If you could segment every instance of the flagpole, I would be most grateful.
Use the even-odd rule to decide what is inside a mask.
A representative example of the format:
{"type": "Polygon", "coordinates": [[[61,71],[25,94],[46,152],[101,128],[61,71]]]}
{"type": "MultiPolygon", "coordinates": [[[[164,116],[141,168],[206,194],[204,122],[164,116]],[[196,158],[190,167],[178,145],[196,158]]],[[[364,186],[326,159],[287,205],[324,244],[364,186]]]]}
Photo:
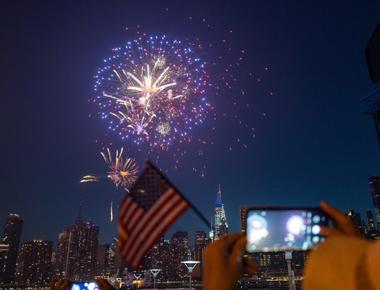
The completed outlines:
{"type": "Polygon", "coordinates": [[[155,169],[161,176],[161,177],[165,179],[166,182],[178,192],[181,196],[189,205],[189,206],[195,213],[204,223],[208,228],[211,228],[211,225],[207,218],[206,218],[191,201],[180,191],[178,189],[158,168],[154,165],[152,161],[148,159],[145,162],[146,165],[151,167],[155,169]]]}

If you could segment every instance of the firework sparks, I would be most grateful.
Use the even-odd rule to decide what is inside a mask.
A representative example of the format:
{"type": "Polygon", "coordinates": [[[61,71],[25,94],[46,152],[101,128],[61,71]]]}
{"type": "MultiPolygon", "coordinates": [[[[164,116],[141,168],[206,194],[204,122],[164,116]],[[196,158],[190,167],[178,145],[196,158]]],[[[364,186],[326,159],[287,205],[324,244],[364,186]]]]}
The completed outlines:
{"type": "Polygon", "coordinates": [[[156,129],[156,131],[163,135],[166,135],[170,133],[171,128],[169,123],[168,122],[164,122],[159,124],[158,125],[156,129]]]}
{"type": "Polygon", "coordinates": [[[123,148],[116,150],[114,159],[112,156],[111,152],[108,147],[104,152],[100,152],[109,169],[107,173],[107,178],[113,182],[116,187],[122,187],[128,191],[129,187],[136,181],[138,172],[139,170],[137,165],[134,159],[130,158],[124,159],[123,154],[123,148]]]}
{"type": "Polygon", "coordinates": [[[113,222],[114,218],[113,211],[113,201],[111,201],[110,206],[110,222],[113,222]]]}
{"type": "Polygon", "coordinates": [[[228,27],[222,29],[210,24],[207,18],[188,16],[187,23],[192,31],[204,31],[196,37],[177,39],[170,38],[164,35],[150,36],[142,30],[142,25],[126,28],[131,40],[121,47],[114,48],[95,73],[94,93],[90,100],[97,108],[97,114],[107,125],[109,132],[105,132],[97,141],[104,147],[110,146],[115,142],[113,138],[117,136],[127,143],[136,145],[136,149],[157,162],[169,159],[174,170],[186,165],[184,155],[192,155],[190,168],[194,168],[193,172],[201,177],[207,176],[206,171],[207,156],[217,146],[225,149],[227,154],[232,154],[238,150],[246,150],[254,141],[258,133],[253,123],[252,115],[267,116],[255,103],[256,97],[274,96],[273,90],[266,91],[264,73],[268,74],[272,68],[266,64],[261,71],[252,71],[252,59],[245,47],[238,47],[233,30],[228,27]],[[229,130],[230,134],[225,134],[225,130],[229,130]]]}
{"type": "Polygon", "coordinates": [[[92,175],[86,175],[84,176],[83,176],[79,182],[80,183],[84,183],[97,182],[98,180],[96,176],[92,175]]]}
{"type": "Polygon", "coordinates": [[[108,128],[120,135],[123,140],[130,139],[137,145],[147,144],[152,148],[166,148],[175,143],[191,142],[190,132],[194,127],[203,123],[210,108],[210,104],[206,101],[205,94],[209,76],[205,70],[205,63],[197,56],[194,44],[186,44],[178,40],[172,40],[164,36],[141,37],[130,42],[126,46],[112,49],[112,55],[104,60],[104,66],[98,69],[95,79],[95,94],[94,101],[98,104],[100,117],[108,122],[108,128]]]}

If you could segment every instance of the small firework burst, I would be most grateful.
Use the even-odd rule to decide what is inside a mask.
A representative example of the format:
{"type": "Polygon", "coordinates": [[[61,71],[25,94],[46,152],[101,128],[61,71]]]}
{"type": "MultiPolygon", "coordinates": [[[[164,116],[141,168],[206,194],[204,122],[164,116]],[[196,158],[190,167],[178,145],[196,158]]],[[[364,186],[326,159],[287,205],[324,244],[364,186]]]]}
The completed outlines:
{"type": "Polygon", "coordinates": [[[162,135],[168,135],[170,133],[171,129],[170,124],[167,122],[163,122],[159,124],[158,125],[156,129],[156,131],[162,135]]]}
{"type": "Polygon", "coordinates": [[[123,153],[123,148],[116,150],[114,159],[112,156],[111,152],[108,147],[104,152],[101,152],[102,157],[108,166],[109,170],[105,176],[114,183],[116,187],[121,187],[128,191],[131,185],[136,181],[139,170],[138,166],[133,158],[124,158],[123,153]]]}
{"type": "Polygon", "coordinates": [[[96,176],[92,175],[87,175],[83,176],[79,182],[80,183],[86,183],[97,182],[98,180],[98,178],[96,176]]]}

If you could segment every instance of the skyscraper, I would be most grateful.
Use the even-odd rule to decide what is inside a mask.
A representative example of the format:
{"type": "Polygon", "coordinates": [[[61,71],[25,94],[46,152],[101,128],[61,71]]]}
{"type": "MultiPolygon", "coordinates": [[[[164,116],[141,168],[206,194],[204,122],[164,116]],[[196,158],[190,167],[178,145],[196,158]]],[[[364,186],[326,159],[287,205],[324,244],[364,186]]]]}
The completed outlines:
{"type": "Polygon", "coordinates": [[[213,240],[218,240],[222,238],[228,234],[228,225],[224,207],[222,200],[221,194],[222,194],[221,190],[221,186],[219,184],[219,189],[217,193],[217,198],[215,202],[214,219],[214,223],[213,228],[214,226],[213,235],[213,240]]]}
{"type": "Polygon", "coordinates": [[[60,277],[72,280],[85,280],[92,279],[96,272],[96,260],[98,245],[98,239],[99,229],[97,225],[90,221],[83,221],[79,215],[74,224],[70,226],[60,234],[58,239],[57,262],[58,270],[60,277]]]}
{"type": "Polygon", "coordinates": [[[367,210],[366,214],[367,216],[367,220],[368,228],[371,232],[371,230],[375,230],[375,226],[373,214],[371,210],[367,210]]]}
{"type": "Polygon", "coordinates": [[[163,281],[168,280],[170,280],[173,266],[172,268],[171,261],[172,263],[171,254],[171,247],[170,242],[169,240],[165,240],[163,236],[158,245],[158,256],[157,260],[160,262],[157,264],[157,268],[161,269],[161,271],[159,275],[159,279],[163,281]]]}
{"type": "Polygon", "coordinates": [[[353,209],[350,209],[346,215],[349,220],[357,227],[362,234],[364,233],[363,224],[360,213],[355,212],[353,209]]]}
{"type": "Polygon", "coordinates": [[[188,256],[191,254],[189,247],[188,238],[188,232],[182,231],[176,231],[172,236],[170,243],[170,257],[171,261],[170,266],[171,264],[170,280],[181,280],[186,276],[188,272],[186,268],[181,262],[192,258],[188,256]]]}
{"type": "Polygon", "coordinates": [[[44,241],[34,239],[36,240],[29,241],[22,244],[17,260],[16,279],[18,285],[29,286],[44,286],[48,285],[51,279],[52,275],[52,261],[51,263],[52,254],[53,242],[49,241],[44,241]]]}
{"type": "Polygon", "coordinates": [[[99,245],[97,251],[97,271],[96,269],[97,275],[108,277],[116,273],[115,264],[115,254],[114,250],[110,244],[105,244],[103,245],[99,245]]]}
{"type": "MultiPolygon", "coordinates": [[[[0,272],[3,276],[4,271],[5,273],[7,259],[9,250],[9,246],[10,245],[1,243],[0,246],[0,272]]],[[[1,279],[4,277],[0,277],[0,285],[4,283],[5,282],[1,279]]]]}
{"type": "Polygon", "coordinates": [[[380,176],[371,176],[369,179],[369,181],[370,189],[374,206],[374,214],[375,226],[377,230],[380,230],[380,176]]]}
{"type": "Polygon", "coordinates": [[[195,260],[200,262],[200,264],[195,268],[193,272],[193,276],[196,277],[200,278],[202,273],[203,263],[203,258],[204,252],[207,246],[210,242],[210,239],[204,231],[197,231],[195,232],[194,251],[194,258],[195,260]]]}
{"type": "Polygon", "coordinates": [[[7,284],[15,281],[16,263],[19,247],[20,240],[22,229],[23,222],[19,215],[15,214],[9,214],[6,220],[2,241],[2,244],[8,245],[8,250],[5,263],[3,270],[4,270],[0,275],[0,281],[5,284],[7,284]]]}
{"type": "Polygon", "coordinates": [[[366,212],[367,218],[367,226],[366,237],[371,240],[378,239],[379,233],[376,229],[375,221],[374,220],[374,216],[371,210],[369,210],[366,212]]]}
{"type": "MultiPolygon", "coordinates": [[[[159,242],[153,246],[148,252],[145,256],[142,264],[142,268],[147,270],[150,269],[155,269],[160,267],[160,263],[159,259],[160,257],[159,252],[159,248],[160,242],[159,242]]],[[[162,237],[160,240],[161,241],[162,237]]]]}

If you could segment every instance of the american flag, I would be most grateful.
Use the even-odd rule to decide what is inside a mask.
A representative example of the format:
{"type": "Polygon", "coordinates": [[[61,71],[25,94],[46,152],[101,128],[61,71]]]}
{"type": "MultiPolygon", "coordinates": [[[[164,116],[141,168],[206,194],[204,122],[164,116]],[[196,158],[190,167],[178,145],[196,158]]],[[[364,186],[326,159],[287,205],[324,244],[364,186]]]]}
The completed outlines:
{"type": "Polygon", "coordinates": [[[187,200],[152,163],[148,161],[145,169],[120,206],[118,231],[119,233],[119,249],[122,256],[126,261],[130,267],[135,268],[140,265],[145,255],[182,213],[192,205],[187,200]]]}

